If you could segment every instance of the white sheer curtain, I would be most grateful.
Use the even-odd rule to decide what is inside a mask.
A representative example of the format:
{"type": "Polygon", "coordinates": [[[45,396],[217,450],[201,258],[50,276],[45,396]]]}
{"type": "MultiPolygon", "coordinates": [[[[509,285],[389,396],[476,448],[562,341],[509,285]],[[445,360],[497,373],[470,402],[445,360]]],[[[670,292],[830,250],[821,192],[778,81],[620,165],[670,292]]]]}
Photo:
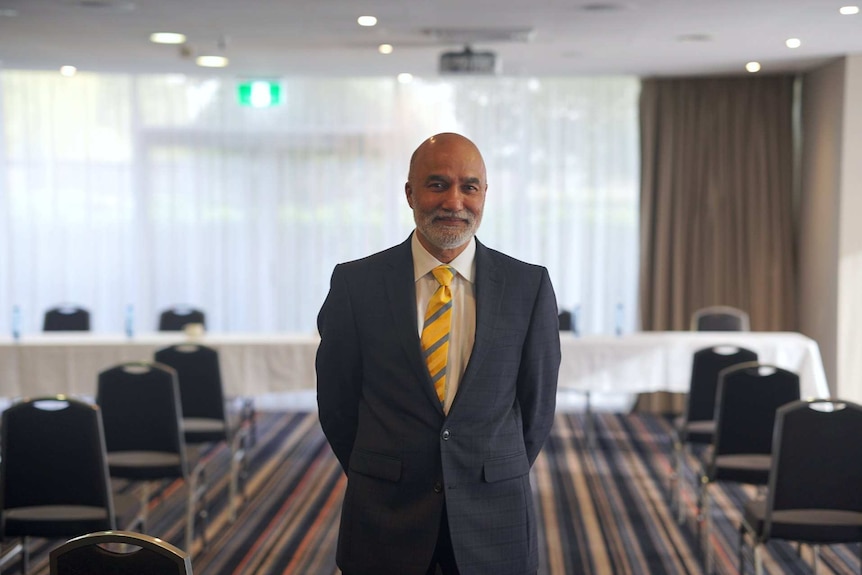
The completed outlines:
{"type": "Polygon", "coordinates": [[[58,303],[73,302],[91,309],[94,331],[122,332],[127,305],[134,308],[136,331],[155,330],[158,312],[173,304],[190,304],[204,309],[212,331],[314,331],[316,313],[326,294],[334,264],[363,256],[404,240],[413,226],[403,192],[409,156],[422,139],[439,131],[458,131],[472,138],[485,153],[490,185],[480,239],[489,246],[549,268],[562,309],[578,308],[582,333],[613,333],[621,316],[623,330],[636,327],[638,174],[637,117],[638,80],[631,78],[522,79],[490,78],[417,80],[405,86],[389,79],[283,79],[281,105],[269,108],[239,107],[235,81],[222,78],[80,74],[66,79],[54,73],[0,70],[0,331],[10,333],[12,306],[20,306],[22,333],[40,331],[43,311],[58,303]]]}

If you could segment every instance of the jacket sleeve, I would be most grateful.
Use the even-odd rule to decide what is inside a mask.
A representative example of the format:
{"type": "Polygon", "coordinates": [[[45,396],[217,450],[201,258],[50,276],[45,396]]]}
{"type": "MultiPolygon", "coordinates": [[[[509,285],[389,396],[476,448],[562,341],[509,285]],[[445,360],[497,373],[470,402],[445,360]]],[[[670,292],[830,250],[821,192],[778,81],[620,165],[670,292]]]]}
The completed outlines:
{"type": "Polygon", "coordinates": [[[358,406],[361,394],[362,371],[359,336],[356,329],[349,287],[344,266],[338,265],[333,272],[329,292],[318,316],[318,328],[321,338],[316,357],[317,395],[319,419],[325,435],[333,451],[346,473],[356,434],[358,406]]]}
{"type": "Polygon", "coordinates": [[[533,308],[523,349],[517,386],[517,394],[522,416],[525,446],[529,462],[533,464],[549,433],[554,419],[557,385],[561,358],[559,330],[556,299],[547,270],[543,268],[539,287],[533,308]]]}

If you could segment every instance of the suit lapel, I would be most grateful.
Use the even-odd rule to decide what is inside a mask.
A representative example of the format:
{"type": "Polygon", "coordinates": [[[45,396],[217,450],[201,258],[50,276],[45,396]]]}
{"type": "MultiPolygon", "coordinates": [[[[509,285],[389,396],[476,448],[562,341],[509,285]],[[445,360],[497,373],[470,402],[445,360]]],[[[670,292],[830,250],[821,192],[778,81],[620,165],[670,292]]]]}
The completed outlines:
{"type": "Polygon", "coordinates": [[[396,336],[410,366],[429,400],[442,412],[442,408],[439,401],[422,355],[418,332],[414,272],[410,239],[400,245],[390,263],[384,279],[387,299],[393,323],[396,327],[396,336]]]}
{"type": "MultiPolygon", "coordinates": [[[[475,288],[476,310],[476,328],[474,346],[466,369],[459,385],[459,394],[469,385],[474,374],[482,363],[490,350],[496,321],[500,314],[505,284],[504,278],[498,267],[492,252],[477,240],[475,262],[476,267],[475,288]]],[[[454,400],[457,404],[458,394],[454,400]]]]}

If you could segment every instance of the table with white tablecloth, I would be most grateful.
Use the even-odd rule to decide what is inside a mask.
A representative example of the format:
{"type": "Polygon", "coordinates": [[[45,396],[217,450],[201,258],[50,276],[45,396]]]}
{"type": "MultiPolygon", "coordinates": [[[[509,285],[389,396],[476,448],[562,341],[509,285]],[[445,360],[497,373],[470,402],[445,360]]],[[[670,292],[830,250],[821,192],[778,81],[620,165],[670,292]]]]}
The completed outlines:
{"type": "Polygon", "coordinates": [[[559,383],[560,388],[588,392],[638,393],[662,391],[688,392],[693,354],[701,348],[723,345],[745,347],[758,353],[758,361],[793,371],[799,375],[801,395],[805,397],[826,397],[830,395],[817,342],[801,334],[790,332],[702,332],[671,331],[667,332],[641,332],[618,336],[594,336],[578,338],[572,333],[561,333],[562,360],[559,383]]]}
{"type": "Polygon", "coordinates": [[[135,361],[152,361],[155,350],[177,343],[198,343],[215,348],[219,354],[223,382],[226,394],[250,396],[315,388],[314,360],[319,341],[317,335],[271,333],[267,334],[210,333],[190,340],[183,332],[166,332],[142,334],[129,338],[121,335],[60,332],[24,335],[17,343],[10,338],[0,339],[0,397],[34,396],[61,393],[72,395],[92,396],[95,392],[98,373],[122,362],[135,361]]]}
{"type": "MultiPolygon", "coordinates": [[[[702,347],[725,344],[748,347],[758,353],[761,361],[794,371],[800,375],[803,396],[829,396],[817,342],[797,333],[757,332],[641,332],[615,337],[591,336],[578,338],[568,331],[561,334],[562,358],[559,388],[589,392],[635,393],[657,391],[685,392],[688,388],[692,354],[702,347]]],[[[190,339],[182,332],[142,334],[129,338],[121,335],[68,332],[24,335],[17,342],[8,337],[0,339],[0,397],[10,398],[53,394],[94,395],[98,373],[121,362],[152,360],[155,350],[176,343],[187,343],[190,339]]],[[[208,333],[192,341],[218,349],[226,394],[256,396],[315,389],[314,361],[319,339],[316,335],[271,333],[264,334],[208,333]]]]}

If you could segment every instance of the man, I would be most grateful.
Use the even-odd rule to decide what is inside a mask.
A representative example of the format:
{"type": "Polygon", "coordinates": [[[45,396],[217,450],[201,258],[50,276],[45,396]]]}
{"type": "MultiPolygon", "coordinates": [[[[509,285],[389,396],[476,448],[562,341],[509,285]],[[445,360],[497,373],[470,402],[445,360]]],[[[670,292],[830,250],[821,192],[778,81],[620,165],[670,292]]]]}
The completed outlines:
{"type": "Polygon", "coordinates": [[[338,543],[337,563],[346,575],[426,575],[439,568],[445,575],[535,575],[539,561],[529,471],[553,423],[560,350],[556,300],[546,269],[514,260],[479,243],[473,236],[481,221],[487,187],[485,165],[477,146],[463,136],[446,132],[427,139],[412,155],[405,191],[417,228],[404,243],[363,259],[336,266],[329,291],[318,318],[321,341],[316,360],[320,423],[348,478],[338,543]]]}

